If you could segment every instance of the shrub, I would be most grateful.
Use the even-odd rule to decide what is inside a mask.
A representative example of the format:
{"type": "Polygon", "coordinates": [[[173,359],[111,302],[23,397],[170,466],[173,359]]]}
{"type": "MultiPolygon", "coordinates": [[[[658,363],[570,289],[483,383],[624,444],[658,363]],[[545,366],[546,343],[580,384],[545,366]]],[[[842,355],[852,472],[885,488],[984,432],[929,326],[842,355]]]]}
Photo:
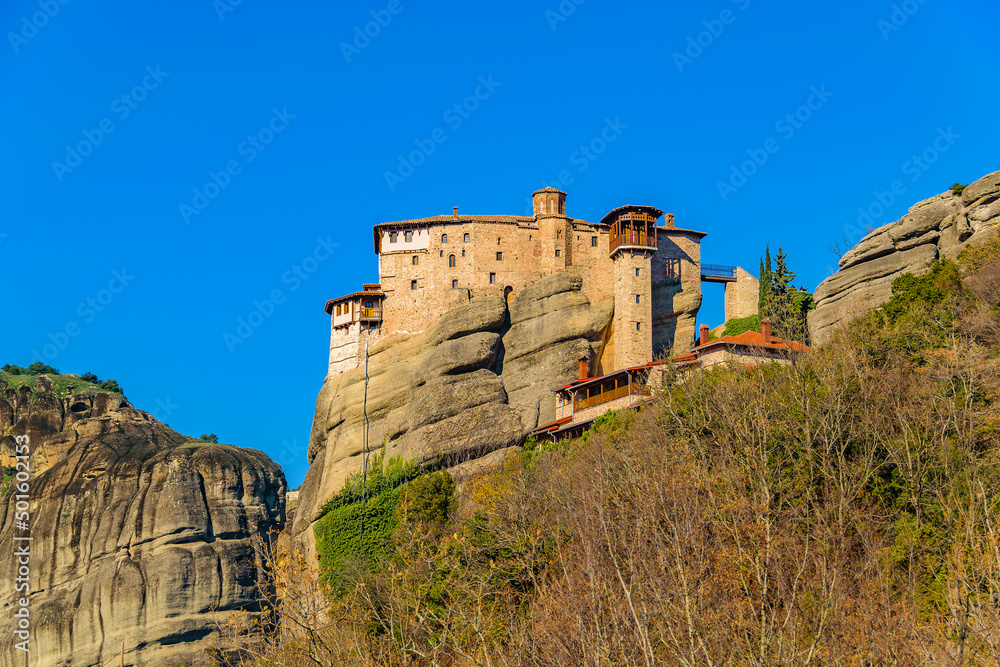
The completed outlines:
{"type": "Polygon", "coordinates": [[[419,476],[403,488],[400,499],[400,508],[403,516],[412,521],[424,521],[436,523],[446,523],[454,509],[455,503],[454,498],[455,484],[447,470],[419,476]]]}
{"type": "Polygon", "coordinates": [[[213,433],[211,434],[204,434],[200,436],[199,440],[203,442],[212,443],[219,443],[218,436],[213,433]]]}
{"type": "Polygon", "coordinates": [[[27,374],[27,370],[23,368],[15,365],[8,364],[3,366],[1,370],[12,375],[18,375],[27,374]]]}
{"type": "Polygon", "coordinates": [[[961,195],[964,190],[967,186],[967,184],[960,184],[956,182],[952,185],[950,189],[953,194],[957,195],[961,195]]]}
{"type": "Polygon", "coordinates": [[[753,315],[742,318],[736,318],[729,320],[725,323],[725,329],[723,332],[723,337],[730,336],[735,336],[748,331],[760,331],[760,315],[753,315]]]}
{"type": "Polygon", "coordinates": [[[995,235],[984,242],[968,246],[963,249],[958,256],[958,262],[963,271],[966,275],[978,273],[987,265],[1000,257],[1000,231],[995,235]]]}
{"type": "Polygon", "coordinates": [[[121,394],[123,394],[123,391],[118,384],[116,380],[112,379],[101,382],[98,386],[103,390],[121,394]]]}
{"type": "Polygon", "coordinates": [[[27,371],[28,374],[36,375],[45,374],[60,375],[60,372],[56,369],[40,362],[35,362],[28,366],[27,371]]]}
{"type": "Polygon", "coordinates": [[[81,375],[80,379],[86,382],[93,384],[99,384],[100,382],[99,378],[93,373],[88,372],[81,375]]]}

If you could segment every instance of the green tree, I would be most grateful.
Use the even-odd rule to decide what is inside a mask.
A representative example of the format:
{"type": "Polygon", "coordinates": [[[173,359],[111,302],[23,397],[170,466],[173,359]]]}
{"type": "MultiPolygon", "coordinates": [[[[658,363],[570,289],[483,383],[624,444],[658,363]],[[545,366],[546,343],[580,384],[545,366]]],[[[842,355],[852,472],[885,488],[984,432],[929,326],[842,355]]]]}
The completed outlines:
{"type": "Polygon", "coordinates": [[[203,442],[214,443],[218,444],[219,440],[217,434],[211,433],[213,434],[204,434],[200,436],[199,440],[203,442]]]}
{"type": "Polygon", "coordinates": [[[80,380],[94,384],[99,384],[100,382],[99,378],[94,373],[86,372],[80,376],[80,380]]]}
{"type": "Polygon", "coordinates": [[[27,371],[29,374],[36,375],[45,374],[60,375],[60,372],[52,367],[40,362],[35,362],[28,366],[27,371]]]}
{"type": "Polygon", "coordinates": [[[759,294],[758,313],[762,316],[766,316],[771,291],[772,277],[772,262],[769,248],[769,244],[766,248],[765,257],[761,260],[761,264],[759,284],[759,294]]]}
{"type": "Polygon", "coordinates": [[[102,390],[123,394],[123,391],[118,384],[116,380],[110,379],[100,383],[99,386],[102,390]]]}
{"type": "Polygon", "coordinates": [[[24,368],[14,365],[7,364],[3,366],[1,370],[12,375],[20,375],[28,373],[24,368]]]}

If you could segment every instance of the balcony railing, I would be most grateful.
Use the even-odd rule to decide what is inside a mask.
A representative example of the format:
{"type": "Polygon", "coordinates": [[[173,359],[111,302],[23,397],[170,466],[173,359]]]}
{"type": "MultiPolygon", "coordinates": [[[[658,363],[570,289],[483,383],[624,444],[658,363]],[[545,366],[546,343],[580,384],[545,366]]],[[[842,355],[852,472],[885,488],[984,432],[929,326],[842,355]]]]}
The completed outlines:
{"type": "Polygon", "coordinates": [[[643,385],[634,384],[630,387],[627,383],[612,389],[608,389],[584,398],[574,400],[574,412],[613,401],[631,395],[650,395],[650,389],[643,385]]]}
{"type": "Polygon", "coordinates": [[[620,246],[638,246],[655,248],[657,247],[655,230],[649,234],[644,230],[632,229],[628,229],[619,232],[616,227],[612,227],[609,244],[609,248],[612,253],[620,246]]]}
{"type": "Polygon", "coordinates": [[[360,310],[360,320],[382,320],[382,312],[381,307],[374,307],[370,308],[362,307],[360,310]]]}
{"type": "Polygon", "coordinates": [[[701,264],[701,274],[702,280],[712,282],[736,282],[736,266],[713,264],[701,264]]]}

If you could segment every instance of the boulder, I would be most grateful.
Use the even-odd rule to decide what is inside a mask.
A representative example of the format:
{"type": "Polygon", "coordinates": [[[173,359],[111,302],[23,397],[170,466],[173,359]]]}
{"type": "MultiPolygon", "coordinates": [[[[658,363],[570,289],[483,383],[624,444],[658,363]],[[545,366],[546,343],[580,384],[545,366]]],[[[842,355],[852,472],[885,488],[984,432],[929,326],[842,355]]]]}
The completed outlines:
{"type": "Polygon", "coordinates": [[[812,341],[817,345],[826,342],[835,330],[855,318],[884,304],[891,296],[891,286],[894,279],[904,273],[918,274],[926,271],[929,263],[938,258],[955,260],[964,247],[991,237],[1000,227],[1000,172],[994,172],[967,186],[961,196],[946,192],[916,204],[900,219],[868,234],[857,246],[846,253],[839,262],[840,270],[820,284],[814,295],[818,307],[808,316],[812,341]]]}
{"type": "MultiPolygon", "coordinates": [[[[131,406],[123,397],[105,392],[59,398],[46,378],[39,377],[33,401],[22,390],[0,385],[0,450],[8,465],[16,455],[14,437],[29,434],[32,470],[30,485],[31,508],[28,532],[32,538],[29,576],[33,665],[68,667],[113,664],[140,665],[210,665],[207,650],[218,645],[218,629],[234,610],[247,609],[253,617],[261,615],[267,603],[260,589],[264,575],[255,563],[255,543],[268,544],[284,523],[285,480],[279,467],[262,452],[192,441],[131,406]]],[[[0,537],[7,545],[26,531],[16,518],[12,487],[0,508],[0,537]]],[[[13,578],[0,583],[0,605],[11,612],[20,593],[15,591],[13,578]]],[[[23,665],[24,655],[8,641],[0,651],[0,666],[23,665]]],[[[15,620],[9,612],[0,622],[0,631],[11,637],[15,620]]]]}

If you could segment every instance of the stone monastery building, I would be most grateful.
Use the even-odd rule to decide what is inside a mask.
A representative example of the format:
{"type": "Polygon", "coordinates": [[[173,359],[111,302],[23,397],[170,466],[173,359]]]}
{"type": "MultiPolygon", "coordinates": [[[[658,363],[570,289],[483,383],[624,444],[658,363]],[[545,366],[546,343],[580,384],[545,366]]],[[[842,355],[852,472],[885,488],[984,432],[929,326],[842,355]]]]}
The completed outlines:
{"type": "Polygon", "coordinates": [[[460,215],[456,206],[452,214],[374,225],[373,244],[379,259],[379,282],[364,284],[362,290],[327,302],[326,311],[332,318],[330,374],[344,372],[361,364],[366,340],[397,333],[417,333],[428,329],[447,311],[479,295],[496,294],[509,298],[532,282],[552,273],[571,271],[583,277],[582,290],[592,303],[614,297],[614,312],[611,330],[596,369],[604,373],[649,362],[656,353],[687,352],[695,343],[694,317],[701,302],[701,240],[707,233],[675,227],[674,216],[652,206],[630,205],[614,208],[597,223],[576,219],[566,214],[566,193],[550,187],[533,192],[534,216],[490,215],[460,215]]]}

